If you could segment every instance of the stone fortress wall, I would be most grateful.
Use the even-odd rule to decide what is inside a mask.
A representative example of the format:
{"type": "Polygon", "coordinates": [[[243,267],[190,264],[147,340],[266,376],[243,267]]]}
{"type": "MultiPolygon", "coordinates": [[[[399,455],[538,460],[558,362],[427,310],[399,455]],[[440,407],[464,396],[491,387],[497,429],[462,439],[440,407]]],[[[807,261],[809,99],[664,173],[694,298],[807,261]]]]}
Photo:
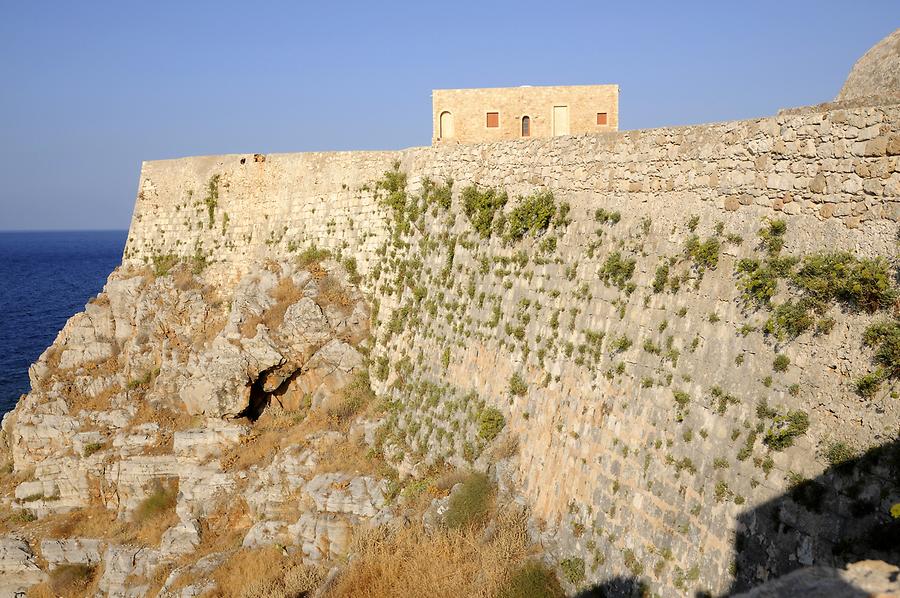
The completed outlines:
{"type": "MultiPolygon", "coordinates": [[[[847,250],[861,256],[895,258],[900,214],[900,104],[869,106],[827,105],[754,120],[604,134],[376,152],[212,156],[145,162],[122,266],[139,267],[167,255],[202,256],[211,262],[209,273],[225,282],[267,256],[287,257],[311,245],[353,256],[378,312],[372,360],[385,369],[378,390],[406,402],[409,414],[395,423],[410,448],[461,458],[473,438],[443,425],[456,417],[451,407],[471,391],[504,414],[506,429],[519,437],[519,470],[511,473],[515,486],[544,525],[544,540],[560,560],[585,563],[589,580],[630,572],[651,579],[655,592],[678,596],[685,585],[722,592],[732,581],[736,533],[753,533],[756,524],[737,523],[740,515],[786,491],[791,474],[813,479],[826,469],[820,447],[834,439],[865,449],[894,439],[900,420],[897,402],[886,396],[864,401],[852,391],[852,381],[871,367],[859,340],[871,316],[832,309],[837,325],[824,339],[808,333],[791,342],[774,344],[757,330],[766,315],[742,309],[733,268],[738,258],[757,255],[757,232],[771,218],[787,221],[784,253],[798,256],[822,250],[847,250]],[[461,212],[460,191],[470,184],[505,189],[513,198],[547,189],[571,207],[569,223],[548,259],[537,261],[538,243],[512,246],[472,235],[461,212]],[[409,194],[419,193],[425,179],[453,181],[453,203],[447,215],[428,212],[423,230],[413,232],[405,254],[395,252],[390,210],[374,196],[374,185],[396,162],[409,179],[409,194]],[[750,439],[753,458],[737,459],[754,426],[759,398],[784,411],[800,409],[809,414],[810,430],[789,449],[769,454],[750,439]],[[700,276],[683,262],[685,240],[695,231],[702,240],[723,232],[744,242],[723,244],[718,266],[700,276]],[[627,295],[601,275],[605,261],[616,251],[635,260],[634,292],[627,295]],[[391,283],[397,270],[420,259],[414,284],[424,285],[432,309],[416,308],[411,289],[391,283]],[[651,293],[654,272],[664,260],[691,279],[679,290],[651,293]],[[413,399],[397,380],[427,381],[442,390],[438,404],[413,399]],[[575,348],[587,345],[588,331],[605,333],[602,354],[587,362],[575,348]],[[716,386],[735,399],[720,411],[709,394],[716,386]],[[681,414],[672,398],[676,389],[691,397],[690,409],[681,414]],[[773,373],[772,361],[779,352],[791,358],[786,372],[773,373]],[[620,213],[613,223],[599,221],[597,209],[620,213]],[[528,390],[510,393],[509,382],[515,373],[528,390]],[[647,346],[674,348],[681,354],[673,360],[647,346]],[[631,347],[611,349],[614,338],[629,338],[631,347]],[[513,266],[519,254],[528,264],[513,266]]],[[[830,559],[836,538],[798,515],[797,534],[785,535],[779,552],[746,576],[757,580],[799,564],[830,559]]],[[[827,507],[847,526],[853,525],[843,504],[827,507]]]]}

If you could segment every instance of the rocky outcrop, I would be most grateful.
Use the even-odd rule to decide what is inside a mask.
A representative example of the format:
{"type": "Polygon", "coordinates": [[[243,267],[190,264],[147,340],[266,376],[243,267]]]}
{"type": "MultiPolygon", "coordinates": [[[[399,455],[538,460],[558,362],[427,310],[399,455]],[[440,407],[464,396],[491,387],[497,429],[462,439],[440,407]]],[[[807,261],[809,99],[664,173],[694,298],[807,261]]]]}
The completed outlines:
{"type": "Polygon", "coordinates": [[[838,101],[856,100],[868,97],[893,97],[900,100],[900,28],[883,39],[865,53],[854,65],[836,99],[838,101]]]}
{"type": "MultiPolygon", "coordinates": [[[[96,591],[107,596],[144,596],[155,572],[216,538],[209,522],[220,512],[235,512],[235,497],[242,498],[255,523],[239,516],[225,529],[243,534],[242,546],[254,548],[275,543],[295,549],[312,563],[345,554],[353,528],[382,522],[392,516],[385,497],[386,480],[364,475],[318,472],[323,453],[347,438],[324,417],[305,434],[299,428],[313,408],[340,405],[345,387],[367,372],[360,346],[368,336],[369,310],[345,269],[335,261],[319,258],[300,267],[291,261],[263,264],[233,285],[213,288],[184,266],[163,273],[114,271],[104,291],[67,324],[57,339],[31,369],[32,390],[2,422],[16,485],[4,500],[26,528],[53,514],[71,513],[74,520],[104,519],[114,522],[104,527],[74,524],[58,537],[44,529],[39,534],[39,559],[21,535],[0,536],[0,596],[40,583],[63,567],[81,567],[86,575],[102,570],[95,582],[96,591]],[[299,443],[278,450],[281,436],[291,430],[299,443]]],[[[181,572],[205,570],[228,556],[219,551],[192,565],[180,565],[181,572]]],[[[188,587],[172,595],[196,595],[188,587]]]]}
{"type": "Polygon", "coordinates": [[[900,567],[880,561],[861,561],[850,565],[845,569],[841,570],[825,567],[811,567],[799,570],[761,585],[748,592],[737,595],[733,598],[818,598],[826,596],[830,598],[891,598],[900,596],[900,567]]]}

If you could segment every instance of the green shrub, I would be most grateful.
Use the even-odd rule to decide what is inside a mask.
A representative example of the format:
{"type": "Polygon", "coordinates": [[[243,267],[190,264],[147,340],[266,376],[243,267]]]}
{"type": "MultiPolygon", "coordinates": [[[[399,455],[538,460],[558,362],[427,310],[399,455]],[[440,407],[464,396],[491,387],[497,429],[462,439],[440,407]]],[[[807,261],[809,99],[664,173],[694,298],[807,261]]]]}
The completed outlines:
{"type": "Polygon", "coordinates": [[[857,457],[856,452],[851,446],[844,442],[840,441],[832,441],[827,447],[824,452],[824,456],[827,462],[832,466],[838,466],[850,462],[857,457]]]}
{"type": "Polygon", "coordinates": [[[536,560],[529,560],[512,571],[498,593],[498,598],[564,598],[564,593],[555,574],[541,562],[536,560]]]}
{"type": "Polygon", "coordinates": [[[659,293],[664,290],[668,279],[669,267],[668,263],[664,263],[656,269],[652,285],[652,289],[654,293],[659,293]]]}
{"type": "Polygon", "coordinates": [[[803,411],[798,410],[792,411],[785,415],[778,415],[773,418],[772,424],[765,436],[764,443],[773,450],[780,451],[792,446],[795,438],[804,434],[808,431],[809,423],[808,414],[803,411]]]}
{"type": "Polygon", "coordinates": [[[759,307],[767,307],[778,290],[778,279],[789,275],[793,267],[797,262],[796,258],[771,256],[763,261],[745,258],[738,261],[735,268],[736,273],[740,276],[738,287],[742,294],[744,302],[759,307]]]}
{"type": "Polygon", "coordinates": [[[896,291],[892,285],[889,265],[883,258],[859,259],[847,252],[821,253],[804,257],[800,268],[793,277],[793,282],[805,295],[814,301],[819,311],[822,311],[829,301],[839,300],[870,313],[889,307],[896,297],[896,291]]]}
{"type": "Polygon", "coordinates": [[[608,223],[615,224],[619,222],[621,218],[621,215],[619,211],[608,211],[602,208],[598,208],[594,214],[595,221],[604,224],[608,223]]]}
{"type": "Polygon", "coordinates": [[[709,391],[717,404],[716,411],[719,415],[723,415],[726,411],[729,405],[738,404],[739,400],[734,396],[725,392],[720,386],[715,386],[709,391]]]}
{"type": "Polygon", "coordinates": [[[363,369],[356,372],[350,382],[342,389],[334,402],[326,407],[326,414],[334,421],[341,423],[349,421],[367,405],[374,402],[376,397],[371,387],[368,369],[363,369]]]}
{"type": "Polygon", "coordinates": [[[580,585],[585,580],[585,564],[583,559],[578,557],[570,557],[560,562],[560,567],[565,578],[572,584],[576,586],[580,585]]]}
{"type": "Polygon", "coordinates": [[[622,352],[630,348],[632,344],[631,339],[627,336],[623,334],[617,337],[613,340],[611,344],[611,348],[614,353],[622,352]]]}
{"type": "Polygon", "coordinates": [[[214,216],[215,210],[218,205],[219,191],[219,185],[220,175],[216,174],[212,175],[207,185],[207,193],[204,199],[204,204],[206,205],[208,213],[208,228],[213,228],[214,222],[214,216]]]}
{"type": "Polygon", "coordinates": [[[685,249],[686,253],[693,261],[696,267],[702,270],[707,269],[714,269],[717,267],[720,250],[720,242],[718,238],[712,237],[705,241],[701,242],[698,236],[694,235],[686,242],[685,249]]]}
{"type": "Polygon", "coordinates": [[[105,443],[97,442],[93,442],[85,445],[83,449],[83,456],[86,458],[101,450],[105,447],[105,443]]]}
{"type": "Polygon", "coordinates": [[[448,505],[448,509],[445,515],[445,523],[449,528],[457,529],[484,523],[490,511],[493,494],[493,489],[487,476],[481,473],[471,473],[461,482],[462,486],[451,494],[448,505]]]}
{"type": "Polygon", "coordinates": [[[777,219],[769,222],[768,226],[762,229],[758,233],[762,245],[767,252],[771,254],[776,254],[780,252],[783,246],[783,237],[786,232],[787,225],[784,220],[777,219]]]}
{"type": "Polygon", "coordinates": [[[638,577],[644,573],[644,566],[637,558],[634,552],[630,549],[626,548],[623,552],[623,559],[626,566],[633,575],[638,577]]]}
{"type": "Polygon", "coordinates": [[[716,502],[720,503],[724,501],[731,496],[731,491],[728,485],[725,481],[721,481],[721,480],[716,483],[714,491],[714,495],[716,502]]]}
{"type": "Polygon", "coordinates": [[[875,361],[885,368],[885,374],[890,377],[900,376],[900,321],[896,320],[877,322],[869,326],[864,333],[863,340],[865,345],[875,348],[875,361]]]}
{"type": "Polygon", "coordinates": [[[331,257],[330,251],[323,249],[319,249],[314,244],[305,249],[297,256],[296,261],[297,265],[302,268],[306,268],[312,265],[320,262],[331,257]]]}
{"type": "Polygon", "coordinates": [[[620,289],[623,289],[634,273],[636,263],[634,259],[627,259],[623,258],[619,251],[610,253],[602,267],[599,273],[601,279],[607,284],[612,284],[620,289]]]}
{"type": "Polygon", "coordinates": [[[773,367],[774,371],[779,372],[786,372],[790,363],[790,358],[783,354],[777,354],[773,362],[773,367]]]}
{"type": "Polygon", "coordinates": [[[683,391],[679,390],[673,390],[673,397],[679,408],[683,409],[689,404],[691,400],[691,396],[687,393],[683,391]]]}
{"type": "Polygon", "coordinates": [[[492,407],[486,407],[479,416],[478,429],[479,436],[488,442],[492,441],[501,431],[505,425],[505,419],[500,411],[492,407]]]}
{"type": "Polygon", "coordinates": [[[134,512],[134,519],[138,524],[157,517],[175,508],[177,496],[177,482],[172,482],[166,483],[157,481],[154,486],[153,490],[144,500],[140,502],[134,512]]]}
{"type": "Polygon", "coordinates": [[[544,232],[550,224],[556,211],[556,207],[553,195],[549,190],[535,193],[523,199],[519,203],[508,215],[505,237],[507,241],[519,241],[527,234],[537,236],[544,232]]]}
{"type": "Polygon", "coordinates": [[[774,336],[780,340],[787,338],[795,338],[812,327],[815,322],[815,318],[810,312],[811,306],[807,300],[803,299],[796,302],[792,299],[782,304],[777,306],[763,327],[763,331],[767,334],[774,336]]]}
{"type": "Polygon", "coordinates": [[[524,396],[527,392],[528,386],[522,377],[518,373],[514,373],[510,378],[509,385],[511,394],[518,396],[524,396]]]}
{"type": "Polygon", "coordinates": [[[474,186],[469,186],[462,190],[461,196],[464,213],[475,230],[482,238],[490,237],[493,229],[495,214],[505,206],[508,201],[508,197],[505,191],[501,192],[491,188],[482,191],[474,186]]]}
{"type": "Polygon", "coordinates": [[[862,397],[869,398],[873,397],[879,390],[884,378],[883,370],[879,369],[875,371],[862,376],[855,381],[854,384],[856,392],[862,397]]]}
{"type": "Polygon", "coordinates": [[[160,277],[168,275],[173,268],[178,264],[179,258],[173,254],[158,254],[152,256],[153,271],[155,276],[160,277]]]}
{"type": "Polygon", "coordinates": [[[439,185],[426,177],[423,181],[423,195],[426,204],[435,203],[443,209],[447,210],[451,207],[452,199],[452,187],[453,183],[452,179],[447,179],[444,185],[439,185]]]}

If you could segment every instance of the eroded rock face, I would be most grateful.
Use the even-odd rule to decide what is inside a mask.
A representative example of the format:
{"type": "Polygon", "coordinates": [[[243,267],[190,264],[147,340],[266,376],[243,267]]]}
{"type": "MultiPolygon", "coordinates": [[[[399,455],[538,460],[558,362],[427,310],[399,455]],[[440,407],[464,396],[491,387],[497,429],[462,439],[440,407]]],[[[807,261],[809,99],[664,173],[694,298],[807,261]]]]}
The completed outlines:
{"type": "Polygon", "coordinates": [[[900,28],[883,39],[870,49],[856,62],[836,99],[838,101],[853,100],[873,96],[894,96],[900,98],[900,28]]]}
{"type": "Polygon", "coordinates": [[[850,564],[846,569],[840,570],[827,567],[810,567],[796,571],[766,583],[748,592],[735,596],[735,598],[816,598],[827,596],[831,598],[858,598],[862,596],[874,596],[886,598],[900,595],[900,568],[882,561],[869,560],[850,564]]]}
{"type": "MultiPolygon", "coordinates": [[[[31,369],[32,390],[3,420],[3,435],[17,483],[3,500],[25,520],[82,510],[126,531],[122,534],[97,537],[71,535],[39,538],[39,559],[23,536],[0,536],[0,595],[11,595],[46,580],[58,567],[98,568],[97,591],[106,596],[144,596],[155,569],[193,552],[211,533],[211,521],[223,513],[236,513],[225,529],[244,533],[243,546],[260,547],[279,542],[315,561],[346,553],[352,528],[391,516],[384,497],[385,480],[360,475],[316,472],[324,452],[345,439],[343,433],[319,430],[282,449],[276,432],[261,446],[254,422],[271,404],[292,427],[303,420],[311,405],[329,405],[366,365],[358,344],[368,337],[369,313],[361,294],[338,263],[327,259],[304,269],[290,262],[262,264],[232,286],[209,287],[183,270],[164,277],[114,271],[103,293],[68,322],[58,338],[31,369]],[[156,519],[162,527],[149,542],[145,532],[127,532],[158,511],[169,513],[156,519]]],[[[192,565],[181,565],[176,571],[208,572],[228,555],[215,553],[192,565]]],[[[159,595],[196,595],[209,585],[200,583],[159,595]]]]}

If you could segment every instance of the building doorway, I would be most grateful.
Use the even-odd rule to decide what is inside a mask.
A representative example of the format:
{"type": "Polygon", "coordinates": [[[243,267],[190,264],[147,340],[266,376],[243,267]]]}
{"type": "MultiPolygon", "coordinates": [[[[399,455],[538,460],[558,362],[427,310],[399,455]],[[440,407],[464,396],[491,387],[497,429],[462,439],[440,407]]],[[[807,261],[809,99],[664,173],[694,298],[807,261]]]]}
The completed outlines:
{"type": "Polygon", "coordinates": [[[446,110],[439,115],[439,139],[448,139],[454,137],[454,130],[453,117],[451,113],[446,110]]]}
{"type": "Polygon", "coordinates": [[[565,135],[569,135],[569,111],[568,106],[553,106],[552,119],[552,133],[554,136],[565,135]]]}
{"type": "Polygon", "coordinates": [[[522,117],[521,122],[521,136],[526,137],[530,137],[530,117],[526,115],[522,117]]]}

